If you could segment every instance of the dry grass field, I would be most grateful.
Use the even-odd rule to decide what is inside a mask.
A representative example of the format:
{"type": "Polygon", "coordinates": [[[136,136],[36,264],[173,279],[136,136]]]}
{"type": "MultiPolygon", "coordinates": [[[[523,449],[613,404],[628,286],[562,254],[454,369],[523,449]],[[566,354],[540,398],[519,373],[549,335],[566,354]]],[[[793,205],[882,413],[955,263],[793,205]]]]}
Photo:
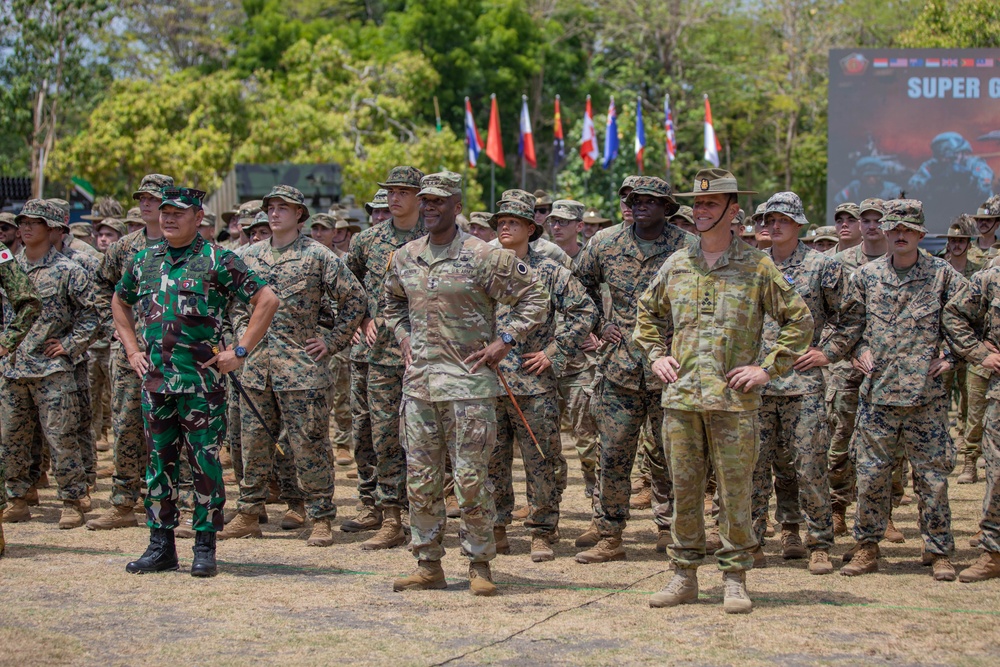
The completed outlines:
{"type": "MultiPolygon", "coordinates": [[[[305,548],[305,535],[278,529],[282,506],[272,505],[264,539],[219,543],[220,576],[200,581],[188,576],[192,540],[179,540],[180,572],[141,576],[126,575],[124,565],[143,551],[149,532],[144,528],[99,532],[57,530],[59,507],[52,488],[44,490],[32,523],[5,526],[9,553],[0,562],[0,665],[121,665],[372,664],[397,666],[455,664],[547,665],[667,664],[698,665],[984,665],[1000,665],[1000,581],[972,584],[934,582],[920,562],[915,504],[898,509],[896,522],[908,538],[904,545],[884,544],[881,573],[857,578],[808,575],[804,561],[783,562],[775,539],[766,546],[769,567],[749,573],[748,586],[756,607],[749,616],[726,616],[721,607],[721,576],[711,563],[702,569],[700,603],[673,609],[650,609],[646,599],[669,579],[667,560],[653,551],[654,532],[649,511],[634,512],[626,533],[628,561],[601,565],[576,565],[572,540],[586,528],[589,516],[575,457],[567,447],[572,477],[563,505],[562,536],[555,562],[536,564],[528,559],[529,537],[519,524],[509,530],[514,554],[496,558],[493,568],[502,595],[487,600],[469,596],[465,562],[457,548],[457,521],[451,521],[445,562],[450,588],[436,592],[392,593],[390,579],[413,568],[413,559],[404,548],[372,553],[357,548],[365,537],[336,531],[336,545],[326,549],[305,548]]],[[[978,554],[967,545],[975,528],[984,486],[953,484],[951,490],[958,566],[968,565],[978,554]]],[[[353,514],[354,485],[339,468],[337,498],[342,518],[353,514]]],[[[102,480],[95,496],[95,512],[107,506],[108,482],[102,480]]],[[[841,537],[834,553],[837,565],[851,541],[841,537]]],[[[516,488],[523,503],[523,474],[516,460],[516,488]]]]}

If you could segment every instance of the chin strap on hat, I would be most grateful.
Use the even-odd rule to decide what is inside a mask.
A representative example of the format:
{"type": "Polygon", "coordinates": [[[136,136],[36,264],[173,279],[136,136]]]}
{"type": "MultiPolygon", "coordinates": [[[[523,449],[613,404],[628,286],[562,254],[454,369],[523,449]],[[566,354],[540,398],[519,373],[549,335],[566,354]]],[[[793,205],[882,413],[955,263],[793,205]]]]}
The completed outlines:
{"type": "Polygon", "coordinates": [[[735,202],[734,195],[728,193],[726,204],[722,212],[715,222],[707,229],[699,233],[703,234],[710,231],[720,223],[724,217],[730,205],[735,202]]]}

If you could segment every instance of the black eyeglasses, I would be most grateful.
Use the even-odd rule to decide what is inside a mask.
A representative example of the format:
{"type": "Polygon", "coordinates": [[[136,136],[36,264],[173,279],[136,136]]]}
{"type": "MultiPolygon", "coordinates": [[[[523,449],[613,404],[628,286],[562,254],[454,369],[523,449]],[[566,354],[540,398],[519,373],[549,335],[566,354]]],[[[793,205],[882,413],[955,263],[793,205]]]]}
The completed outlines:
{"type": "Polygon", "coordinates": [[[577,224],[581,220],[571,220],[556,218],[548,221],[550,225],[560,227],[566,227],[577,224]]]}
{"type": "Polygon", "coordinates": [[[539,207],[541,208],[535,208],[534,211],[535,214],[541,214],[548,215],[551,213],[552,209],[551,207],[543,207],[545,208],[539,207]]]}

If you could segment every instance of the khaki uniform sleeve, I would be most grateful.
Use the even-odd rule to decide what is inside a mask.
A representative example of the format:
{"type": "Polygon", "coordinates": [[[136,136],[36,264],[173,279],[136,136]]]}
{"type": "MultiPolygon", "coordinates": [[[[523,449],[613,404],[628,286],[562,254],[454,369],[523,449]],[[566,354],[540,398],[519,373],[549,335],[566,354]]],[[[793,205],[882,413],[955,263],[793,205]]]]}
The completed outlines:
{"type": "Polygon", "coordinates": [[[990,304],[986,297],[987,282],[993,271],[980,271],[973,275],[971,284],[963,279],[949,281],[947,298],[942,314],[942,327],[949,345],[953,352],[972,363],[979,364],[989,355],[989,351],[977,335],[977,331],[983,331],[985,319],[990,304]]]}

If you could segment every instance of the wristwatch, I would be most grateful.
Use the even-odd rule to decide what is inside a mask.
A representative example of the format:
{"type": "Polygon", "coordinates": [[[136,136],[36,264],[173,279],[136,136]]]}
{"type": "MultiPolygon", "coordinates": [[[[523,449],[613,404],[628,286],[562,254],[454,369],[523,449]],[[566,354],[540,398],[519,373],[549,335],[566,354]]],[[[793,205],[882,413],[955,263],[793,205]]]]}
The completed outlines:
{"type": "Polygon", "coordinates": [[[508,345],[514,346],[516,344],[514,339],[512,335],[508,333],[504,332],[499,335],[502,342],[508,345]]]}
{"type": "Polygon", "coordinates": [[[244,358],[249,354],[246,348],[242,346],[237,346],[234,350],[236,357],[242,359],[244,358]]]}

